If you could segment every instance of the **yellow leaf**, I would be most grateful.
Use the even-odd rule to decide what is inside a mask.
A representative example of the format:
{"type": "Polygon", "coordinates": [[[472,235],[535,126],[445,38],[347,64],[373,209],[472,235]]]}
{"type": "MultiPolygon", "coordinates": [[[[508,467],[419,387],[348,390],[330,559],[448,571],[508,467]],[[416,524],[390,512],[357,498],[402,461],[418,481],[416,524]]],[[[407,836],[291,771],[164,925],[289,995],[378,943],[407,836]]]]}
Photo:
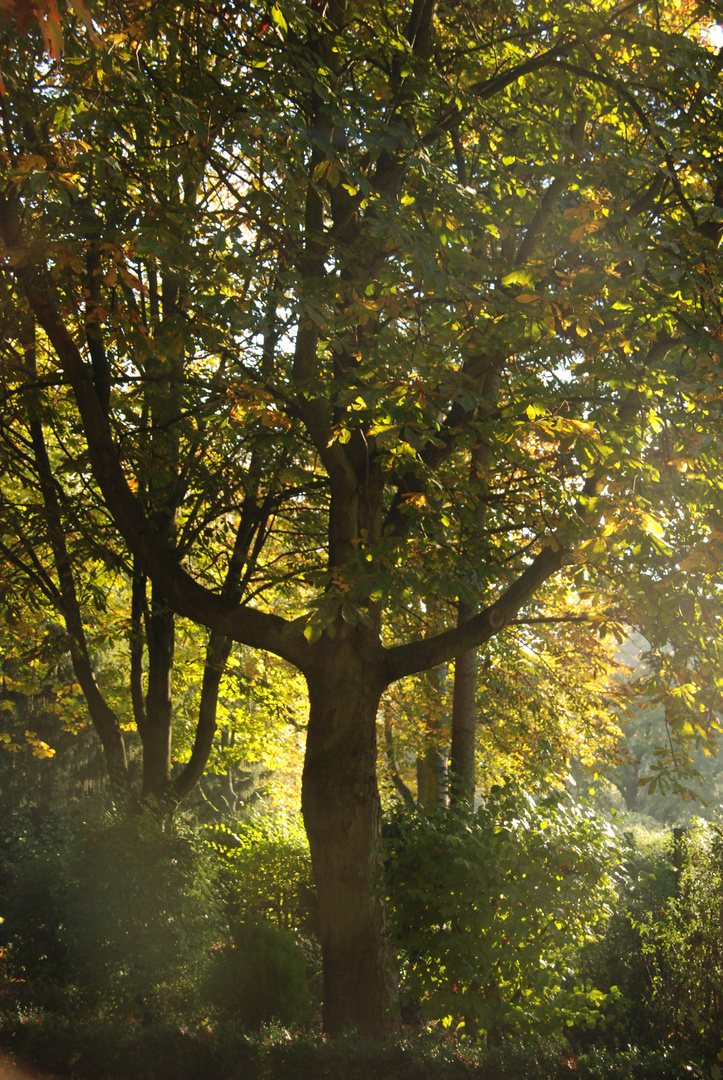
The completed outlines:
{"type": "Polygon", "coordinates": [[[572,207],[564,211],[563,218],[568,220],[573,219],[577,219],[583,221],[587,220],[590,216],[590,209],[588,205],[582,205],[580,206],[572,207]]]}
{"type": "Polygon", "coordinates": [[[327,171],[330,165],[329,161],[325,159],[318,163],[313,172],[312,176],[313,180],[317,182],[323,178],[327,171]]]}
{"type": "Polygon", "coordinates": [[[641,511],[640,516],[640,523],[643,530],[650,535],[653,535],[659,538],[664,535],[664,529],[660,522],[650,514],[641,511]]]}
{"type": "Polygon", "coordinates": [[[539,297],[533,294],[523,293],[514,298],[519,303],[527,304],[537,302],[539,299],[539,297]]]}
{"type": "Polygon", "coordinates": [[[24,172],[41,171],[45,170],[47,166],[47,161],[45,157],[38,155],[20,155],[17,159],[17,165],[18,169],[24,172]]]}
{"type": "Polygon", "coordinates": [[[582,240],[587,230],[585,225],[581,225],[572,231],[570,235],[570,239],[572,243],[577,243],[582,240]]]}
{"type": "Polygon", "coordinates": [[[278,5],[274,5],[271,11],[271,16],[274,23],[284,32],[288,32],[288,25],[285,18],[278,5]]]}
{"type": "Polygon", "coordinates": [[[329,163],[329,167],[327,173],[327,178],[332,188],[338,186],[341,175],[342,175],[340,167],[334,163],[329,163]]]}

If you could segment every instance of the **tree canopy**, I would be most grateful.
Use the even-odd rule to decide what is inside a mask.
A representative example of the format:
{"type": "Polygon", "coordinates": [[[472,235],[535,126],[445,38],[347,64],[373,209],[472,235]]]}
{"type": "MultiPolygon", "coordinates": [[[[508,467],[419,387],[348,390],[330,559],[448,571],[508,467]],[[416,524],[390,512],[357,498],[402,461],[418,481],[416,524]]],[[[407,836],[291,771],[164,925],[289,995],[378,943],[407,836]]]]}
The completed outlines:
{"type": "MultiPolygon", "coordinates": [[[[74,548],[80,574],[86,540],[132,580],[151,580],[147,634],[168,654],[174,612],[211,628],[209,671],[232,640],[277,654],[305,674],[311,700],[302,799],[320,901],[326,1027],[384,1031],[394,1016],[394,980],[374,876],[378,853],[375,721],[380,695],[388,685],[479,646],[520,618],[643,622],[654,609],[662,640],[679,630],[675,604],[710,586],[709,555],[718,566],[720,317],[718,244],[723,201],[719,86],[723,55],[710,43],[708,8],[688,3],[390,2],[240,2],[91,8],[93,35],[69,14],[63,26],[63,60],[52,63],[28,27],[5,26],[0,54],[3,79],[0,232],[2,245],[3,401],[14,431],[5,434],[6,483],[25,483],[28,467],[49,492],[39,513],[49,542],[56,499],[59,545],[74,548]]],[[[701,739],[717,724],[714,704],[691,695],[690,708],[701,739]]],[[[7,518],[3,554],[11,563],[16,534],[7,518]]],[[[712,600],[705,611],[712,632],[718,619],[712,600]]]]}

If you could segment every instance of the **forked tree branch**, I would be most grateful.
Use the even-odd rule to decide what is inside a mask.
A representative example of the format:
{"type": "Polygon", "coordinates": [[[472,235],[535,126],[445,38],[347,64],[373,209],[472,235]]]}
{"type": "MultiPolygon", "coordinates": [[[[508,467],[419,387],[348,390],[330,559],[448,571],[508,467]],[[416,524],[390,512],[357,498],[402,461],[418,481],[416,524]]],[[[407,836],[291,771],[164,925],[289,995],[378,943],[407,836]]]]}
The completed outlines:
{"type": "Polygon", "coordinates": [[[513,620],[520,608],[530,600],[541,586],[570,560],[571,552],[557,543],[544,547],[532,562],[495,602],[461,625],[430,638],[408,643],[385,650],[384,672],[387,685],[408,675],[423,671],[450,660],[462,652],[481,645],[492,638],[513,620]]]}

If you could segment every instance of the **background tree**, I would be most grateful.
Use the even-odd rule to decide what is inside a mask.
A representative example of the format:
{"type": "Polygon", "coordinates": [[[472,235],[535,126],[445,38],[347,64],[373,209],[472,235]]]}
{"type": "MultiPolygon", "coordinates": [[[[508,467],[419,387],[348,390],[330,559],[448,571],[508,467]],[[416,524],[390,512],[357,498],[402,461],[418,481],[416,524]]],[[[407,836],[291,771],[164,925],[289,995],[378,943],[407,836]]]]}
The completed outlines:
{"type": "MultiPolygon", "coordinates": [[[[682,6],[463,4],[256,3],[248,0],[230,11],[205,3],[102,16],[106,49],[96,51],[67,28],[64,67],[52,70],[25,38],[8,33],[3,48],[3,194],[0,210],[7,306],[31,313],[39,329],[38,391],[56,382],[86,441],[92,480],[139,570],[152,580],[152,620],[174,610],[235,641],[275,653],[305,674],[310,703],[302,800],[319,898],[326,1030],[386,1031],[394,1015],[395,984],[375,877],[379,861],[375,718],[384,687],[478,647],[512,623],[547,581],[564,570],[582,598],[637,574],[665,593],[666,529],[701,531],[686,506],[703,501],[717,474],[713,459],[695,483],[679,465],[699,458],[695,440],[712,436],[718,415],[703,386],[718,371],[716,219],[720,58],[705,44],[701,19],[682,6]],[[255,500],[279,499],[274,528],[258,530],[257,572],[299,587],[270,595],[221,588],[233,555],[223,542],[192,551],[184,539],[224,493],[258,480],[255,500]],[[407,608],[431,598],[480,606],[470,619],[422,638],[401,639],[407,608]],[[690,402],[707,400],[689,439],[690,402]],[[149,333],[144,307],[152,320],[160,282],[162,315],[149,333]]],[[[243,508],[222,500],[237,529],[243,508]]]]}
{"type": "MultiPolygon", "coordinates": [[[[482,652],[474,699],[473,792],[485,795],[493,785],[513,781],[532,785],[542,782],[564,785],[574,767],[584,777],[611,767],[620,751],[621,725],[629,719],[631,690],[628,680],[618,678],[620,657],[613,634],[609,632],[609,614],[581,607],[571,610],[572,597],[552,584],[538,594],[539,609],[547,612],[536,622],[521,618],[508,627],[507,633],[492,640],[482,652]]],[[[458,688],[454,668],[432,687],[426,679],[412,676],[388,688],[381,705],[385,770],[395,790],[409,803],[414,789],[414,764],[437,724],[436,747],[447,768],[443,783],[445,796],[454,796],[454,774],[452,769],[453,701],[458,688]]],[[[419,787],[416,799],[425,805],[419,787]]]]}
{"type": "MultiPolygon", "coordinates": [[[[27,380],[6,390],[6,419],[10,422],[3,432],[2,551],[4,556],[6,596],[32,588],[36,609],[65,622],[65,633],[53,643],[56,657],[66,650],[104,752],[112,789],[123,802],[133,801],[123,730],[134,724],[141,739],[143,776],[138,797],[155,799],[170,809],[193,789],[206,768],[216,727],[220,686],[233,644],[212,632],[201,655],[194,657],[200,667],[200,692],[195,703],[196,717],[185,768],[171,778],[173,721],[174,673],[178,628],[175,615],[149,588],[145,578],[119,548],[82,474],[82,450],[66,429],[67,417],[62,405],[55,417],[45,411],[32,387],[37,375],[34,334],[30,332],[18,368],[10,337],[5,369],[27,380]],[[125,688],[120,694],[112,679],[98,680],[103,654],[112,643],[118,653],[115,669],[125,672],[125,688]],[[118,646],[117,637],[127,640],[127,656],[118,646]]],[[[229,537],[233,553],[223,586],[229,596],[249,579],[248,555],[256,540],[256,527],[269,516],[269,507],[260,511],[250,490],[240,496],[245,503],[235,536],[229,537]]],[[[175,515],[179,498],[188,494],[176,469],[177,491],[149,486],[144,498],[148,506],[161,502],[157,524],[175,515]]],[[[216,530],[229,543],[227,521],[218,524],[218,507],[215,518],[206,516],[187,542],[216,530]]],[[[172,447],[166,445],[162,455],[164,472],[169,473],[172,447]]],[[[154,412],[147,403],[142,406],[153,424],[154,412]]],[[[192,495],[186,501],[186,510],[193,516],[192,495]]],[[[157,377],[150,384],[157,390],[157,377]]]]}

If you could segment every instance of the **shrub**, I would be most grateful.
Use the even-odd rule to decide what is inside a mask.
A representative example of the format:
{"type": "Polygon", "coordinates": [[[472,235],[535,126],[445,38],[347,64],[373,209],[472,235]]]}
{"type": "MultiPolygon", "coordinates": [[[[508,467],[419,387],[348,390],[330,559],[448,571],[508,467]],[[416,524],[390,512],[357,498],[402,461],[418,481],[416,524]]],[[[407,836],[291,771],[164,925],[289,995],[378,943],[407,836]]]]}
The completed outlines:
{"type": "Polygon", "coordinates": [[[670,1031],[662,1001],[652,984],[650,962],[640,927],[658,921],[676,888],[670,833],[646,831],[641,834],[626,833],[625,846],[625,873],[622,877],[615,911],[606,925],[604,935],[583,947],[578,964],[577,979],[606,993],[616,986],[621,995],[619,1006],[605,1010],[597,1028],[567,1033],[579,1049],[596,1043],[609,1049],[621,1049],[630,1044],[651,1049],[666,1041],[670,1031]]]}
{"type": "Polygon", "coordinates": [[[258,815],[254,818],[236,823],[233,829],[225,825],[208,826],[203,831],[204,840],[224,867],[223,877],[230,917],[241,920],[260,917],[281,927],[306,935],[316,933],[316,897],[308,842],[302,826],[291,817],[258,815]]]}
{"type": "Polygon", "coordinates": [[[69,943],[62,931],[67,919],[66,865],[62,850],[64,837],[59,830],[44,830],[37,838],[22,833],[16,840],[4,839],[0,853],[0,947],[3,952],[5,971],[8,977],[35,985],[39,993],[42,986],[63,990],[70,979],[71,963],[69,953],[69,943]]]}
{"type": "Polygon", "coordinates": [[[613,1048],[633,1043],[652,1050],[664,1043],[704,1055],[711,1064],[711,1074],[719,1080],[719,1056],[723,1048],[723,827],[697,820],[688,831],[680,851],[682,865],[677,880],[673,864],[673,838],[670,833],[642,844],[631,842],[627,853],[628,879],[616,913],[610,921],[604,938],[582,952],[580,974],[584,979],[604,991],[615,983],[630,1005],[614,1017],[613,1021],[577,1041],[579,1045],[588,1045],[592,1039],[613,1048]]]}
{"type": "Polygon", "coordinates": [[[216,950],[204,986],[204,996],[217,1016],[237,1019],[250,1028],[257,1028],[263,1023],[274,1019],[288,1025],[294,1025],[308,1018],[311,1005],[306,973],[306,961],[291,932],[258,919],[237,923],[232,930],[232,943],[216,950]]]}
{"type": "Polygon", "coordinates": [[[114,1022],[73,1023],[50,1016],[0,1031],[0,1041],[14,1056],[44,1072],[87,1080],[236,1080],[387,1080],[564,1080],[574,1076],[584,1080],[695,1080],[705,1075],[682,1054],[669,1050],[641,1052],[633,1048],[621,1053],[593,1052],[578,1057],[561,1046],[530,1038],[523,1043],[508,1041],[493,1049],[461,1055],[450,1042],[424,1036],[381,1043],[349,1034],[332,1041],[306,1036],[290,1040],[287,1032],[267,1029],[254,1041],[230,1024],[213,1034],[203,1029],[196,1032],[167,1024],[142,1027],[114,1022]]]}
{"type": "Polygon", "coordinates": [[[224,824],[204,827],[202,834],[219,865],[226,916],[231,926],[260,919],[292,932],[305,958],[309,985],[315,1001],[320,1004],[322,980],[322,961],[318,933],[317,900],[307,837],[300,821],[293,816],[261,814],[236,822],[232,828],[224,824]]]}
{"type": "Polygon", "coordinates": [[[591,813],[556,791],[537,798],[510,787],[496,788],[476,813],[447,810],[397,819],[389,830],[387,879],[391,922],[403,958],[403,993],[408,1001],[418,1001],[425,1016],[455,1029],[463,1025],[467,1036],[479,1029],[492,1042],[511,1032],[535,1031],[552,1033],[575,1021],[587,1021],[605,999],[602,993],[588,997],[573,988],[565,991],[569,967],[578,946],[593,936],[596,926],[610,915],[622,852],[612,830],[591,813]]]}
{"type": "Polygon", "coordinates": [[[39,1003],[44,1005],[48,985],[64,994],[64,1008],[107,1009],[124,1016],[143,1015],[148,1018],[179,1014],[189,1003],[192,983],[206,961],[207,951],[219,934],[213,883],[207,857],[194,839],[181,825],[164,828],[148,813],[129,820],[112,817],[101,822],[24,835],[6,844],[2,856],[3,895],[0,904],[0,940],[6,951],[9,974],[34,988],[39,1003]]]}
{"type": "Polygon", "coordinates": [[[683,845],[682,864],[676,895],[671,895],[660,909],[641,913],[635,924],[642,941],[642,950],[651,991],[662,1014],[665,1027],[674,1041],[695,1049],[703,1049],[711,1061],[723,1055],[723,826],[697,820],[687,832],[683,845]]]}

